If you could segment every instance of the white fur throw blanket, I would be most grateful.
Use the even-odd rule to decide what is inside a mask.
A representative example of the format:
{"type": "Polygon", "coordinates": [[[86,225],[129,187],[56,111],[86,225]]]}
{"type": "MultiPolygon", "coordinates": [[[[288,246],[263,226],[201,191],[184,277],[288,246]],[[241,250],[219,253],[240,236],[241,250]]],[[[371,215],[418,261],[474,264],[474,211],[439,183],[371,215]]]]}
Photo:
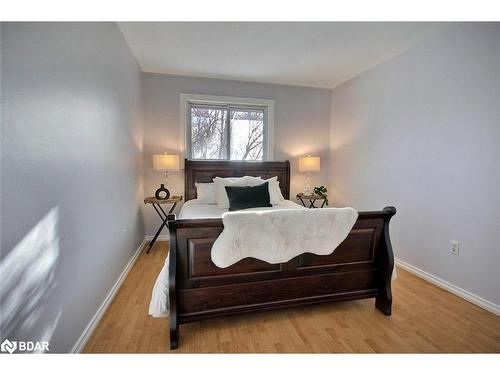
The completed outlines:
{"type": "Polygon", "coordinates": [[[351,207],[346,208],[298,209],[280,210],[227,212],[222,215],[224,229],[215,242],[212,248],[211,257],[214,264],[221,268],[230,266],[242,259],[250,257],[265,261],[273,264],[286,262],[303,253],[311,253],[319,255],[330,255],[340,243],[346,238],[356,221],[359,214],[351,207]]]}

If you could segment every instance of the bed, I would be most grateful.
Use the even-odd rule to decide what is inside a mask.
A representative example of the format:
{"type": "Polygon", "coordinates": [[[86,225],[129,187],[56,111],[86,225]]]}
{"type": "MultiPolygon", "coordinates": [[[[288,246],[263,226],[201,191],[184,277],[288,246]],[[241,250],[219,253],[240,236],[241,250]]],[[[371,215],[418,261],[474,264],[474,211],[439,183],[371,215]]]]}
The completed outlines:
{"type": "MultiPolygon", "coordinates": [[[[186,206],[180,219],[173,215],[168,216],[170,243],[168,267],[168,294],[170,314],[170,349],[178,348],[179,341],[179,325],[209,318],[296,306],[375,297],[375,307],[386,315],[390,315],[392,302],[391,289],[391,280],[394,264],[394,259],[389,234],[389,221],[396,212],[395,207],[385,207],[382,211],[360,212],[356,222],[346,238],[331,255],[316,255],[306,252],[284,263],[272,264],[253,258],[246,258],[227,268],[219,268],[213,264],[210,255],[213,244],[224,228],[220,212],[208,206],[204,212],[198,208],[189,212],[191,201],[196,199],[195,182],[211,182],[214,177],[259,176],[263,178],[278,177],[282,195],[287,201],[290,197],[290,165],[288,161],[281,162],[190,161],[185,160],[185,192],[186,206]]],[[[285,205],[292,207],[295,203],[286,201],[285,205]]]]}

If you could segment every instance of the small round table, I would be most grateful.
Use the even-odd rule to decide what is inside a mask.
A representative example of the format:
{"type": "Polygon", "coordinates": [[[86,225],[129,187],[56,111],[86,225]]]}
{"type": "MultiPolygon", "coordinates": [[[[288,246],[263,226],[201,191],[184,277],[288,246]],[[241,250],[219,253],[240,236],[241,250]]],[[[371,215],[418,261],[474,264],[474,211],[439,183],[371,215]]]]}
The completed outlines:
{"type": "Polygon", "coordinates": [[[173,212],[177,204],[182,201],[182,196],[173,196],[167,199],[158,199],[155,197],[148,197],[144,199],[144,204],[151,204],[161,219],[162,223],[156,233],[153,239],[150,243],[146,253],[148,253],[154,244],[164,227],[168,227],[167,219],[169,214],[173,212]],[[164,204],[170,204],[172,205],[168,213],[164,212],[166,211],[160,206],[164,204]]]}

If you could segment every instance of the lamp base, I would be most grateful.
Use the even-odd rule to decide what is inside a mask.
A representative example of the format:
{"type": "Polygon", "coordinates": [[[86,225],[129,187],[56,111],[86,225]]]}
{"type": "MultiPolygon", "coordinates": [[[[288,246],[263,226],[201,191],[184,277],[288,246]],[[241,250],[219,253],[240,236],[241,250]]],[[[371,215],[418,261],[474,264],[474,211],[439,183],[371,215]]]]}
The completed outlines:
{"type": "Polygon", "coordinates": [[[156,200],[157,199],[167,199],[170,197],[170,193],[168,189],[166,188],[164,184],[161,184],[160,188],[157,189],[155,193],[156,200]]]}
{"type": "Polygon", "coordinates": [[[306,176],[305,185],[303,190],[303,194],[307,196],[311,196],[313,191],[310,183],[310,173],[308,172],[306,176]]]}

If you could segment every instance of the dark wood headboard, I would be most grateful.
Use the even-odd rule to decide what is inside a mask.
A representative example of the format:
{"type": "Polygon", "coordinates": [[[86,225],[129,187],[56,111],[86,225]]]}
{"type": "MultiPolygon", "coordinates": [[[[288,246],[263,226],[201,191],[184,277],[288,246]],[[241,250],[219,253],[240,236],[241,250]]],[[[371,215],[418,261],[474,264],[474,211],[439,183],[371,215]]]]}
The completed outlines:
{"type": "Polygon", "coordinates": [[[185,159],[185,201],[196,198],[195,182],[203,183],[212,182],[214,177],[232,177],[253,176],[260,177],[266,179],[277,175],[281,191],[285,199],[290,199],[290,165],[289,161],[277,162],[230,161],[195,161],[185,159]]]}

